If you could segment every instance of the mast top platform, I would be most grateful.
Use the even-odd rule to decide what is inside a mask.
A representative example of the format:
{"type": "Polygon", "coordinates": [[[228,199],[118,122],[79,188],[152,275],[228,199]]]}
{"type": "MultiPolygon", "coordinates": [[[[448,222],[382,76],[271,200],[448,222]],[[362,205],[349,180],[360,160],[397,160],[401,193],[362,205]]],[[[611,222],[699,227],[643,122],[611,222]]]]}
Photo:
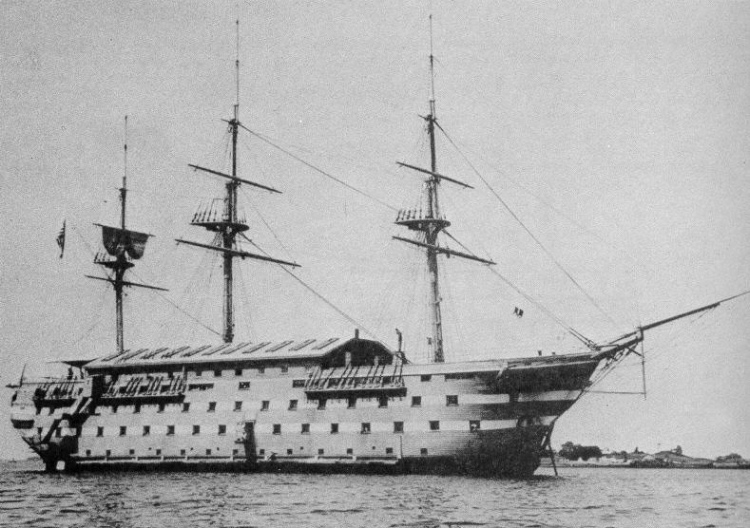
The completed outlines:
{"type": "Polygon", "coordinates": [[[235,233],[240,233],[248,230],[249,226],[246,224],[238,222],[222,221],[196,221],[189,224],[195,226],[202,227],[209,231],[216,232],[224,232],[231,231],[235,233]]]}
{"type": "Polygon", "coordinates": [[[450,226],[452,224],[445,217],[437,218],[426,216],[421,210],[410,209],[406,210],[400,210],[394,223],[398,225],[404,226],[413,231],[432,232],[437,232],[450,226]]]}
{"type": "Polygon", "coordinates": [[[131,268],[136,265],[128,260],[117,258],[119,259],[108,259],[99,255],[95,257],[94,263],[110,269],[117,269],[126,270],[131,268]]]}

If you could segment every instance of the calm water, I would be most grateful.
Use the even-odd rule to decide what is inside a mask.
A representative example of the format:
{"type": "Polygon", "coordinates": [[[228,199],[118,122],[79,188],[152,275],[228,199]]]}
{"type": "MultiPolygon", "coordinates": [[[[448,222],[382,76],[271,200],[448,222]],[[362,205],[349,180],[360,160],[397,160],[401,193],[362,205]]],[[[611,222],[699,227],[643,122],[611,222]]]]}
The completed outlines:
{"type": "Polygon", "coordinates": [[[294,527],[459,527],[463,526],[522,527],[750,527],[750,471],[724,470],[594,469],[564,468],[556,479],[546,468],[539,471],[542,475],[530,481],[506,481],[448,477],[337,476],[197,474],[44,475],[35,463],[0,463],[0,526],[67,527],[294,527]]]}

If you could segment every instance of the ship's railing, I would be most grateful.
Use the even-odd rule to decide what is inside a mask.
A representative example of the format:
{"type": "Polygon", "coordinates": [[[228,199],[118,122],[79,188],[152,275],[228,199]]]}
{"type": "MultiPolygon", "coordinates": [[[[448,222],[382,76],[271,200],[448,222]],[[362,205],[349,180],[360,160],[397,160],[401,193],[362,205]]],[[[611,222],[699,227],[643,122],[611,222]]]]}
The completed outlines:
{"type": "Polygon", "coordinates": [[[397,218],[396,222],[416,221],[431,220],[435,220],[446,221],[445,215],[441,215],[437,217],[429,216],[423,212],[421,208],[416,209],[403,209],[399,210],[397,214],[397,218]]]}
{"type": "Polygon", "coordinates": [[[318,368],[310,376],[305,385],[305,391],[309,397],[340,397],[344,395],[361,395],[365,393],[395,395],[406,393],[406,388],[402,373],[402,364],[389,365],[383,364],[381,365],[362,365],[358,366],[348,365],[342,369],[336,368],[326,369],[318,368]]]}
{"type": "Polygon", "coordinates": [[[152,375],[144,375],[140,376],[132,376],[115,380],[105,384],[101,399],[130,399],[163,398],[181,396],[185,393],[186,381],[184,376],[152,375]]]}
{"type": "Polygon", "coordinates": [[[38,381],[24,381],[23,386],[27,388],[33,388],[33,399],[39,401],[60,401],[73,400],[79,396],[83,391],[84,387],[84,381],[79,379],[59,378],[61,379],[38,381]]]}
{"type": "Polygon", "coordinates": [[[396,224],[404,226],[411,230],[420,231],[433,227],[446,228],[450,226],[450,222],[443,216],[436,217],[430,216],[425,212],[424,215],[421,209],[408,209],[406,210],[399,210],[397,217],[396,224]]]}

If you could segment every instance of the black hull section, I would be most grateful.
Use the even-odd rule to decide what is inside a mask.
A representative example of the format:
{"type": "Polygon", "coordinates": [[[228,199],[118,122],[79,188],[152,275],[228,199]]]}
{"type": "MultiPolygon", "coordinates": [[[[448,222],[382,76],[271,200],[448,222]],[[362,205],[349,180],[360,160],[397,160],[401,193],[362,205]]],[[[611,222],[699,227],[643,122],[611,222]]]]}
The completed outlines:
{"type": "Polygon", "coordinates": [[[454,475],[494,478],[531,478],[539,466],[544,439],[549,432],[548,427],[528,427],[477,436],[476,440],[454,455],[429,456],[397,458],[348,459],[290,458],[267,459],[248,462],[245,458],[218,460],[203,458],[191,458],[175,460],[136,460],[132,459],[98,460],[75,459],[67,461],[65,471],[119,472],[125,471],[148,472],[203,472],[337,474],[393,475],[397,474],[454,475]]]}
{"type": "Polygon", "coordinates": [[[403,459],[394,463],[371,461],[356,464],[341,462],[311,464],[303,462],[260,462],[254,465],[243,462],[203,462],[199,463],[179,461],[161,462],[97,462],[75,463],[71,466],[66,466],[65,471],[69,473],[88,472],[107,473],[111,472],[186,473],[259,473],[314,474],[399,475],[435,475],[448,476],[453,475],[492,478],[507,478],[520,479],[531,478],[538,467],[540,458],[532,455],[522,460],[506,461],[486,467],[468,465],[454,457],[438,457],[403,459]]]}

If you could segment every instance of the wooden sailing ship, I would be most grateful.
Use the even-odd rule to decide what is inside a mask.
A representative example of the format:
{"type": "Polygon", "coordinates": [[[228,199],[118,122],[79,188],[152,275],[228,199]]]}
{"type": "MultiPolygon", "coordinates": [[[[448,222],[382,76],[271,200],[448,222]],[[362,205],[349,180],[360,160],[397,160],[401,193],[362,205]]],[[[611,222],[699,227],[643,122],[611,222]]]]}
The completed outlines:
{"type": "Polygon", "coordinates": [[[250,227],[237,213],[238,188],[244,184],[278,194],[277,189],[238,176],[237,139],[243,126],[239,119],[239,94],[229,124],[232,148],[232,167],[229,173],[191,164],[196,171],[226,180],[222,209],[198,210],[190,224],[215,234],[214,243],[181,240],[177,242],[222,254],[223,274],[223,323],[222,344],[127,350],[124,343],[122,294],[126,287],[156,288],[124,279],[128,270],[142,257],[149,235],[126,227],[127,174],[122,178],[120,227],[101,226],[105,251],[94,260],[111,273],[105,279],[116,293],[117,350],[92,361],[74,360],[66,363],[81,373],[54,380],[21,379],[12,398],[11,421],[26,443],[43,461],[48,469],[204,469],[322,471],[388,471],[424,473],[455,473],[523,477],[532,475],[548,450],[556,421],[595,382],[630,354],[638,354],[646,330],[717,307],[719,302],[650,324],[604,343],[583,342],[582,353],[479,361],[445,362],[438,258],[448,255],[492,266],[495,262],[440,245],[440,236],[450,224],[440,210],[439,191],[443,184],[471,187],[438,171],[435,136],[438,125],[433,83],[425,122],[430,152],[429,168],[403,162],[399,164],[424,176],[422,207],[399,211],[395,223],[415,233],[417,238],[393,237],[424,251],[430,283],[430,328],[431,364],[409,363],[402,349],[392,350],[380,342],[354,335],[297,340],[234,342],[233,266],[236,259],[254,259],[294,268],[297,263],[239,249],[237,242],[250,227]]]}

